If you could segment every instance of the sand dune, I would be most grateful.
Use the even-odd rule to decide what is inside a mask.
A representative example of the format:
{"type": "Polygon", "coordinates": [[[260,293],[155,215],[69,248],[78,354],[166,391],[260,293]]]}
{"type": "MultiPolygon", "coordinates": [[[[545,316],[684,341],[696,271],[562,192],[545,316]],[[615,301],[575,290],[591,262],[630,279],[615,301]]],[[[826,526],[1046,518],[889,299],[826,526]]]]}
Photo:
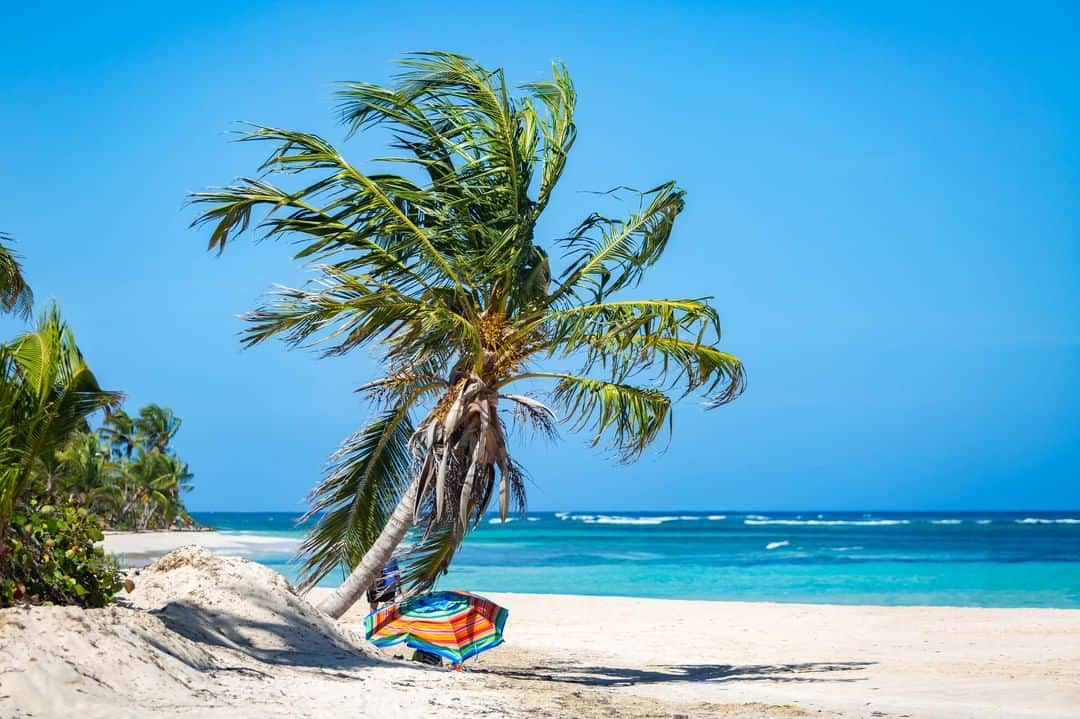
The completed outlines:
{"type": "Polygon", "coordinates": [[[278,716],[427,716],[441,707],[482,711],[496,704],[468,703],[447,693],[463,676],[420,670],[402,663],[390,664],[363,651],[357,636],[317,612],[270,569],[242,560],[216,557],[203,548],[188,548],[172,553],[135,577],[136,589],[127,599],[130,606],[93,610],[42,607],[0,611],[0,716],[26,717],[209,716],[251,717],[278,716]]]}

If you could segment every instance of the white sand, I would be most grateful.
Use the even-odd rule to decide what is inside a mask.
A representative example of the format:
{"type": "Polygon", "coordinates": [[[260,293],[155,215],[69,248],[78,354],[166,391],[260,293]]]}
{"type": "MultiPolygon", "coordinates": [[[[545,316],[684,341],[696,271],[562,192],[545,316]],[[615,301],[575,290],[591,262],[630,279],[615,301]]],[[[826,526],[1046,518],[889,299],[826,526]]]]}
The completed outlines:
{"type": "Polygon", "coordinates": [[[94,611],[61,606],[0,610],[0,717],[227,717],[233,718],[373,716],[391,717],[456,716],[461,712],[482,713],[496,709],[499,697],[483,698],[457,688],[470,682],[467,674],[427,671],[402,663],[389,664],[363,651],[360,638],[318,613],[270,569],[244,560],[218,557],[195,547],[176,551],[134,577],[136,588],[123,605],[94,611]]]}
{"type": "Polygon", "coordinates": [[[0,610],[0,717],[102,716],[280,717],[365,716],[396,717],[525,716],[591,717],[688,716],[768,719],[783,717],[901,717],[941,719],[1013,717],[1080,717],[1080,610],[880,607],[716,602],[504,594],[491,597],[510,609],[506,644],[470,662],[478,671],[465,674],[422,668],[393,660],[408,650],[373,651],[355,635],[359,611],[337,624],[320,615],[271,570],[242,560],[220,559],[203,550],[183,550],[134,577],[138,587],[127,600],[136,607],[86,611],[69,608],[0,610]]]}
{"type": "Polygon", "coordinates": [[[479,659],[484,667],[549,675],[557,682],[585,682],[622,694],[685,702],[792,704],[811,711],[824,710],[825,715],[954,718],[1030,717],[1049,718],[1080,717],[1080,610],[851,606],[692,601],[494,593],[489,597],[510,609],[506,646],[479,659]]]}
{"type": "Polygon", "coordinates": [[[262,535],[211,531],[193,532],[151,531],[147,532],[106,532],[103,544],[106,552],[123,556],[126,565],[139,565],[160,557],[173,550],[185,546],[202,546],[222,556],[246,556],[260,552],[293,552],[299,544],[299,540],[262,535]]]}

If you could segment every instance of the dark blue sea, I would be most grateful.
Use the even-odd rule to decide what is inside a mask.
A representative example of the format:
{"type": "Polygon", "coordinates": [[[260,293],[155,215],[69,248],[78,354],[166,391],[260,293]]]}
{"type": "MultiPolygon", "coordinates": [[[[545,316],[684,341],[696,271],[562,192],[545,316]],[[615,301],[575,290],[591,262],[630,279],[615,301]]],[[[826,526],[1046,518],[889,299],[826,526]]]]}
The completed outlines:
{"type": "MultiPolygon", "coordinates": [[[[716,512],[535,512],[502,525],[494,518],[470,534],[441,587],[497,592],[557,593],[694,599],[916,605],[1080,607],[1080,512],[941,513],[837,512],[716,512]]],[[[198,521],[222,531],[274,536],[281,540],[248,557],[295,579],[294,551],[305,528],[297,526],[297,513],[193,513],[198,521]]],[[[337,573],[323,582],[330,587],[342,580],[337,573]]]]}

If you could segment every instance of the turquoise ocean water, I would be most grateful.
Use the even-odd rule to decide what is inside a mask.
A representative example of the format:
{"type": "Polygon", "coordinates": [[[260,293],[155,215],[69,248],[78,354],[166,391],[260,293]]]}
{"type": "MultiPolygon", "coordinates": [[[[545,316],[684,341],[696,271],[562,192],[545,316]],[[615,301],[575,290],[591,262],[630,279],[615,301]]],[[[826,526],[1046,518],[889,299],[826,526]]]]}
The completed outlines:
{"type": "MultiPolygon", "coordinates": [[[[470,534],[449,573],[438,586],[473,590],[762,601],[1080,608],[1080,512],[951,513],[719,512],[540,512],[501,525],[494,518],[470,534]]],[[[297,513],[194,513],[196,520],[224,531],[276,536],[282,540],[265,553],[248,556],[296,579],[292,554],[305,528],[296,526],[297,513]]],[[[329,587],[341,581],[340,573],[323,582],[329,587]]]]}

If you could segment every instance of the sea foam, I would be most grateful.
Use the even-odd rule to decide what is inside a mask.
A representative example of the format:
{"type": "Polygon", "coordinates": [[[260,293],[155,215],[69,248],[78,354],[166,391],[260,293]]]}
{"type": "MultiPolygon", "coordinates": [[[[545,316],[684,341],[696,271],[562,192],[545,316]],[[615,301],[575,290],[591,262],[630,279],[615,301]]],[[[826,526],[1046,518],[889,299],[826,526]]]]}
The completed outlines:
{"type": "Polygon", "coordinates": [[[781,541],[771,542],[766,545],[765,550],[771,550],[783,547],[789,546],[790,542],[787,540],[783,540],[781,541]]]}
{"type": "Polygon", "coordinates": [[[614,516],[604,516],[602,515],[595,518],[592,523],[600,524],[623,525],[657,525],[672,521],[678,520],[678,517],[636,517],[614,516]]]}
{"type": "Polygon", "coordinates": [[[745,525],[773,525],[796,526],[884,526],[909,524],[909,520],[893,520],[889,519],[871,520],[798,520],[776,519],[748,519],[743,520],[745,525]]]}
{"type": "Polygon", "coordinates": [[[1015,520],[1015,523],[1020,524],[1080,524],[1080,519],[1076,518],[1058,518],[1054,519],[1040,518],[1023,518],[1025,519],[1015,520]]]}
{"type": "Polygon", "coordinates": [[[570,515],[569,519],[589,524],[626,525],[657,525],[680,520],[684,518],[679,516],[659,516],[653,517],[610,515],[596,515],[582,514],[580,515],[570,515]]]}

